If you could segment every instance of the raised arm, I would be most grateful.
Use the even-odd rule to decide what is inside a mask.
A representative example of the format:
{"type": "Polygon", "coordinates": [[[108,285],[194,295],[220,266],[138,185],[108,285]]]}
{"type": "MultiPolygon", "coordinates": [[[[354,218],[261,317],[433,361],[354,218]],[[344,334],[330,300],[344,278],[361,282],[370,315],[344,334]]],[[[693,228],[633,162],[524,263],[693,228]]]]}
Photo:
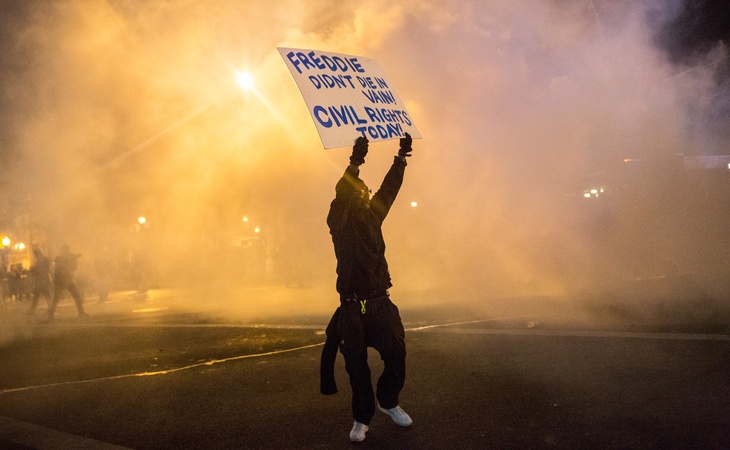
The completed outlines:
{"type": "Polygon", "coordinates": [[[411,156],[412,148],[412,137],[406,132],[406,137],[400,139],[400,147],[392,165],[385,177],[381,185],[380,189],[376,192],[371,201],[371,207],[378,216],[381,221],[385,219],[399,191],[402,184],[406,165],[407,165],[406,158],[411,156]]]}

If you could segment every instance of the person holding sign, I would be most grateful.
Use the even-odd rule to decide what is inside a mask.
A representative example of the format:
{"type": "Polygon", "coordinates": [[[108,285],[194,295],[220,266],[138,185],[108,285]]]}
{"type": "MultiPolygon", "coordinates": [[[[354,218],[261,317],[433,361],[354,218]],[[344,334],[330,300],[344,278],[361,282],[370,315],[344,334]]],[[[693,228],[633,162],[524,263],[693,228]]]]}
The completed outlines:
{"type": "Polygon", "coordinates": [[[397,425],[406,427],[412,425],[412,419],[399,405],[399,395],[405,383],[405,361],[406,353],[404,328],[396,305],[391,302],[388,290],[392,285],[385,256],[385,246],[381,227],[402,185],[407,157],[411,156],[413,138],[406,132],[406,137],[400,139],[400,148],[378,191],[371,197],[369,188],[359,177],[359,166],[364,164],[368,149],[368,138],[359,136],[354,145],[349,165],[335,187],[336,196],[331,204],[327,219],[337,259],[337,290],[340,296],[340,305],[328,330],[328,341],[336,340],[340,345],[352,390],[352,407],[354,422],[349,438],[354,442],[363,441],[375,411],[375,399],[380,410],[390,416],[397,425]],[[367,351],[368,347],[376,348],[384,362],[384,369],[377,383],[377,392],[373,392],[367,351]]]}

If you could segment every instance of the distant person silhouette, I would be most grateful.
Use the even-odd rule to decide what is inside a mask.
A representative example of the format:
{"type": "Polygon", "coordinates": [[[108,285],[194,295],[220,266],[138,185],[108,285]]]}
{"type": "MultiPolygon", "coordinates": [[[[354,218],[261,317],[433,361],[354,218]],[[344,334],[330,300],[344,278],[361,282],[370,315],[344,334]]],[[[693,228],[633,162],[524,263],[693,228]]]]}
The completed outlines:
{"type": "Polygon", "coordinates": [[[30,267],[30,272],[32,283],[32,301],[28,312],[29,316],[34,314],[41,296],[45,297],[50,307],[52,300],[52,264],[51,259],[44,255],[40,248],[34,246],[33,253],[35,260],[35,264],[30,267]]]}
{"type": "Polygon", "coordinates": [[[61,246],[60,254],[54,260],[55,265],[54,278],[54,292],[53,299],[49,307],[48,316],[48,321],[53,321],[56,308],[64,291],[68,291],[74,300],[78,311],[79,318],[89,317],[84,310],[83,303],[83,299],[75,282],[74,275],[78,265],[78,258],[82,255],[71,253],[68,245],[65,244],[61,246]]]}

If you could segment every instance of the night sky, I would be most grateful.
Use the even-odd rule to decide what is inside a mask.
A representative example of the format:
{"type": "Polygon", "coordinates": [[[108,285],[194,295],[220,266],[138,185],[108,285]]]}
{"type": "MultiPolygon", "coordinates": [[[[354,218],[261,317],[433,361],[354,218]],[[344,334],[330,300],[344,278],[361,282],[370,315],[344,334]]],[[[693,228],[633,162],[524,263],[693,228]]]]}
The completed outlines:
{"type": "Polygon", "coordinates": [[[658,41],[667,51],[675,62],[679,64],[692,64],[696,62],[699,55],[704,54],[720,41],[724,42],[726,46],[730,46],[730,2],[722,0],[696,0],[687,2],[679,15],[664,25],[657,34],[658,41]]]}

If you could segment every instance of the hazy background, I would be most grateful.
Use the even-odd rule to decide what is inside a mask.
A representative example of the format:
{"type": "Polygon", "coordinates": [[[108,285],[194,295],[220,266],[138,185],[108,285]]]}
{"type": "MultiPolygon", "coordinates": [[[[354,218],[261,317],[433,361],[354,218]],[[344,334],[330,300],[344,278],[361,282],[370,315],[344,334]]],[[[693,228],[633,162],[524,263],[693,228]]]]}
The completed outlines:
{"type": "MultiPolygon", "coordinates": [[[[692,295],[724,299],[730,252],[726,235],[728,191],[722,173],[709,181],[677,169],[676,156],[730,155],[730,92],[728,88],[727,7],[724,2],[640,1],[626,0],[484,1],[190,1],[95,0],[73,1],[4,1],[0,2],[2,55],[0,67],[0,152],[1,224],[7,229],[32,229],[36,240],[53,257],[63,242],[85,255],[86,272],[104,247],[115,260],[129,261],[134,252],[145,251],[160,286],[282,285],[288,282],[331,287],[333,296],[320,301],[334,306],[335,259],[325,220],[336,182],[347,164],[350,149],[323,150],[303,100],[275,47],[301,47],[376,58],[395,85],[425,139],[416,141],[401,193],[384,227],[388,258],[396,287],[401,292],[443,293],[443,302],[506,296],[614,295],[636,280],[677,280],[692,295]],[[255,91],[243,92],[235,82],[239,71],[247,71],[255,78],[255,91]],[[585,200],[583,192],[598,185],[608,189],[605,197],[585,200]],[[625,159],[644,161],[629,171],[625,159]],[[136,222],[141,215],[149,221],[142,228],[136,222]]],[[[375,190],[397,150],[397,141],[372,144],[361,176],[375,190]]],[[[667,284],[639,284],[662,290],[667,284]]]]}

